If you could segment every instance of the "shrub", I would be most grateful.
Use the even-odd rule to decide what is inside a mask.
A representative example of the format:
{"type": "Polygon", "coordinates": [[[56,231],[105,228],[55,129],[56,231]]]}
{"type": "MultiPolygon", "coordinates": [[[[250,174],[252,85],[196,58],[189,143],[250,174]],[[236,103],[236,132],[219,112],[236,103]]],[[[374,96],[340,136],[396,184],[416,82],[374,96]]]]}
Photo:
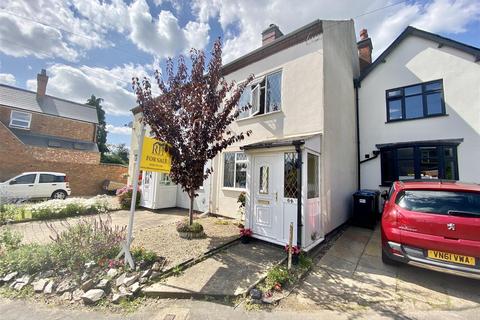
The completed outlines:
{"type": "Polygon", "coordinates": [[[270,289],[279,284],[283,286],[287,283],[292,283],[293,279],[293,277],[286,268],[287,267],[281,266],[275,266],[268,271],[267,276],[265,280],[265,283],[268,289],[270,289]]]}
{"type": "Polygon", "coordinates": [[[143,261],[146,265],[151,265],[158,260],[158,255],[154,252],[150,250],[148,250],[142,247],[136,247],[131,250],[131,253],[133,257],[135,262],[143,261]]]}
{"type": "MultiPolygon", "coordinates": [[[[131,205],[131,203],[133,192],[133,187],[131,186],[124,186],[123,188],[116,190],[116,194],[119,199],[120,204],[123,209],[129,209],[131,205]]],[[[138,207],[140,203],[141,194],[139,189],[137,192],[137,194],[135,206],[138,207]]]]}
{"type": "Polygon", "coordinates": [[[188,221],[183,221],[179,223],[178,223],[176,228],[177,232],[184,232],[201,233],[204,231],[203,227],[200,223],[196,222],[193,222],[190,226],[188,221]]]}
{"type": "Polygon", "coordinates": [[[0,272],[5,273],[15,271],[22,273],[32,274],[44,270],[52,269],[55,264],[54,262],[54,258],[51,253],[52,245],[26,244],[18,247],[18,248],[11,250],[6,250],[0,259],[0,272]]]}
{"type": "Polygon", "coordinates": [[[108,200],[105,196],[97,196],[89,199],[77,198],[70,198],[63,200],[51,200],[38,203],[28,206],[28,209],[31,213],[32,218],[37,219],[49,219],[70,217],[78,215],[93,214],[106,213],[110,208],[108,200]]]}
{"type": "Polygon", "coordinates": [[[302,253],[299,256],[299,267],[307,270],[311,268],[313,264],[313,260],[312,258],[307,256],[306,254],[302,253]]]}
{"type": "Polygon", "coordinates": [[[22,238],[21,234],[17,232],[13,232],[8,229],[5,229],[0,235],[0,248],[4,251],[8,251],[12,250],[17,249],[20,245],[22,238]]]}

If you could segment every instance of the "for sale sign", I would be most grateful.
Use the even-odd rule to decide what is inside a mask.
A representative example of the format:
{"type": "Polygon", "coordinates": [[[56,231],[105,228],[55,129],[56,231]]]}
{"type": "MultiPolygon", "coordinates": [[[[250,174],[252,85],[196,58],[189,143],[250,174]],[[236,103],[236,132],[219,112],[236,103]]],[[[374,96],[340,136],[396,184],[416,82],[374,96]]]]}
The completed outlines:
{"type": "Polygon", "coordinates": [[[168,145],[164,142],[154,139],[155,138],[144,137],[143,144],[143,148],[141,156],[140,169],[145,171],[160,172],[169,173],[171,168],[171,156],[168,151],[168,145]]]}

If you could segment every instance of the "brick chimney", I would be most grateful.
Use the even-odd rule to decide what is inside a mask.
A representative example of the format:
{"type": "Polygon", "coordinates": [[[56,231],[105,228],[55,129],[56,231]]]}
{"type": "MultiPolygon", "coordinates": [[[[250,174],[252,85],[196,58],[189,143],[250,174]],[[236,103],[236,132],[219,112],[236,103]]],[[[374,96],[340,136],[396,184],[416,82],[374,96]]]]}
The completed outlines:
{"type": "Polygon", "coordinates": [[[45,96],[46,92],[46,89],[48,81],[48,77],[45,69],[42,69],[40,73],[38,74],[37,75],[37,96],[45,96]]]}
{"type": "Polygon", "coordinates": [[[280,30],[278,26],[274,24],[270,24],[270,26],[262,32],[262,46],[272,42],[277,39],[284,35],[283,34],[280,30]]]}
{"type": "Polygon", "coordinates": [[[362,29],[360,32],[360,41],[357,42],[358,54],[359,54],[360,70],[362,71],[372,63],[372,51],[373,47],[371,39],[368,34],[368,33],[367,29],[362,29]]]}

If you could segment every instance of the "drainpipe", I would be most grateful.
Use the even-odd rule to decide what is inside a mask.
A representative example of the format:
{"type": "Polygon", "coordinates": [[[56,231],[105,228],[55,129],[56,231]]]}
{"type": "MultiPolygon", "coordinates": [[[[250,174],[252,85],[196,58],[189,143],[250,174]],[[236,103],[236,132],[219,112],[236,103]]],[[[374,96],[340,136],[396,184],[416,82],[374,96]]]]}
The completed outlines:
{"type": "Polygon", "coordinates": [[[361,187],[361,170],[360,166],[361,162],[360,157],[360,140],[359,119],[359,99],[358,90],[360,86],[360,82],[358,79],[354,79],[355,97],[356,120],[356,124],[357,152],[357,189],[358,191],[361,187]]]}
{"type": "Polygon", "coordinates": [[[301,141],[294,141],[293,144],[297,153],[297,165],[296,163],[297,171],[297,244],[298,248],[302,248],[302,226],[303,228],[302,219],[302,162],[302,154],[301,145],[304,143],[301,141]]]}

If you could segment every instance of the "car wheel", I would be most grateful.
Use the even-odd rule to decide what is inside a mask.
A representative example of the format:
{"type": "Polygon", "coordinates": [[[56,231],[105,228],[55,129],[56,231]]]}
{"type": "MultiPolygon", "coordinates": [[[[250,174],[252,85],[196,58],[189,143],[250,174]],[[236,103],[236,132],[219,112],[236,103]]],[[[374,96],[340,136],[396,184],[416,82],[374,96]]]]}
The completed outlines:
{"type": "Polygon", "coordinates": [[[400,263],[392,259],[382,250],[382,262],[387,265],[396,266],[398,266],[400,263]]]}
{"type": "Polygon", "coordinates": [[[66,199],[67,195],[68,194],[64,191],[62,190],[58,190],[54,192],[51,197],[53,199],[62,199],[60,200],[66,199]]]}

